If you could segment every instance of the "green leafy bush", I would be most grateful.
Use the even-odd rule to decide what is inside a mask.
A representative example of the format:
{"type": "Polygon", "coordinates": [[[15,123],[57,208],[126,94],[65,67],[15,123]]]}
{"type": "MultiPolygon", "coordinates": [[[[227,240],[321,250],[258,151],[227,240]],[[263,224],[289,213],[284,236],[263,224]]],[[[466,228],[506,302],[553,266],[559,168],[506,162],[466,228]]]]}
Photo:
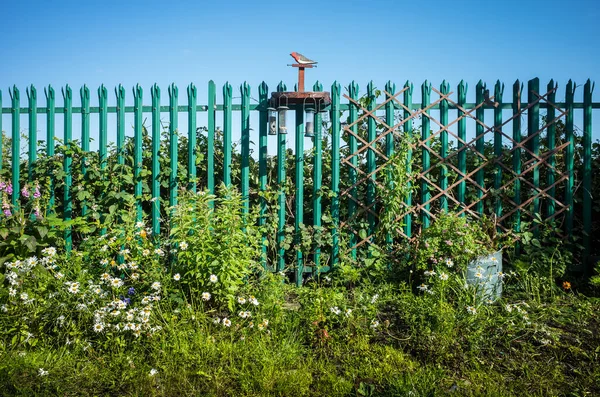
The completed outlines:
{"type": "MultiPolygon", "coordinates": [[[[527,273],[534,276],[541,277],[553,280],[564,276],[568,267],[574,263],[574,258],[571,250],[568,246],[568,241],[561,237],[561,230],[553,221],[545,222],[538,214],[533,223],[534,228],[529,231],[520,233],[520,245],[522,248],[522,253],[514,258],[513,263],[516,270],[523,274],[527,273]]],[[[527,224],[523,225],[523,230],[530,230],[527,224]]]]}
{"type": "Polygon", "coordinates": [[[2,212],[0,216],[0,266],[4,262],[41,254],[41,250],[51,244],[59,237],[59,233],[66,224],[51,215],[47,218],[45,212],[46,204],[48,200],[48,190],[42,188],[38,182],[27,183],[21,189],[17,206],[11,205],[10,201],[12,193],[12,183],[0,180],[0,200],[2,204],[2,212]]]}
{"type": "Polygon", "coordinates": [[[437,265],[445,265],[448,269],[460,272],[464,271],[468,263],[476,257],[488,254],[496,250],[489,235],[485,233],[479,223],[470,221],[467,217],[462,217],[453,213],[441,213],[433,223],[419,235],[416,243],[411,249],[410,261],[416,269],[425,270],[437,265]]]}
{"type": "Polygon", "coordinates": [[[236,296],[244,281],[250,274],[258,269],[261,237],[256,224],[257,212],[245,213],[243,196],[234,188],[227,188],[222,184],[217,197],[203,191],[197,194],[187,193],[182,196],[179,205],[173,209],[172,226],[170,235],[172,247],[177,259],[172,271],[181,275],[180,283],[184,286],[190,299],[197,299],[204,293],[209,293],[218,302],[225,303],[232,311],[236,296]]]}

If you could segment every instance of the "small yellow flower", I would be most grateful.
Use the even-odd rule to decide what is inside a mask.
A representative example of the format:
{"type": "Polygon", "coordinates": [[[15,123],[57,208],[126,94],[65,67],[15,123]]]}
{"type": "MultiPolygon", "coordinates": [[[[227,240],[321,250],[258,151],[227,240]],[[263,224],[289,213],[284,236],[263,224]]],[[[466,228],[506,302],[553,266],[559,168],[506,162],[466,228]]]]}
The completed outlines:
{"type": "Polygon", "coordinates": [[[562,284],[563,289],[566,290],[570,290],[571,288],[571,283],[567,281],[564,281],[562,284]]]}
{"type": "Polygon", "coordinates": [[[148,236],[147,235],[146,231],[142,229],[140,232],[140,236],[144,239],[148,236]]]}

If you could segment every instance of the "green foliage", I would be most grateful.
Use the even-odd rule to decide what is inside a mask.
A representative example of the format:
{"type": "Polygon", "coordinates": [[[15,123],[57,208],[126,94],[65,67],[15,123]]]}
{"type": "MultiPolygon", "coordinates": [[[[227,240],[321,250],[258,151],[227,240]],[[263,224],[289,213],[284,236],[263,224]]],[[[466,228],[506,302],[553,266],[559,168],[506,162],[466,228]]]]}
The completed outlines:
{"type": "Polygon", "coordinates": [[[600,261],[596,263],[594,269],[596,274],[595,275],[591,277],[590,281],[592,285],[596,287],[600,287],[600,261]]]}
{"type": "Polygon", "coordinates": [[[10,192],[12,192],[12,184],[0,180],[0,199],[2,203],[2,212],[0,219],[0,265],[5,262],[34,255],[40,255],[42,249],[54,243],[59,237],[59,233],[69,226],[69,222],[64,222],[52,215],[44,216],[45,203],[48,197],[48,191],[37,182],[26,184],[21,189],[19,202],[16,207],[10,204],[10,192]]]}
{"type": "Polygon", "coordinates": [[[410,250],[410,264],[416,269],[424,270],[440,264],[444,265],[448,268],[452,268],[461,273],[465,270],[468,263],[476,257],[495,251],[497,247],[494,247],[490,238],[483,230],[479,223],[470,221],[466,218],[453,213],[442,213],[431,225],[420,234],[416,243],[410,250]]]}
{"type": "Polygon", "coordinates": [[[204,191],[197,194],[187,193],[182,197],[179,205],[174,209],[170,237],[177,259],[172,271],[181,274],[181,283],[185,288],[188,298],[192,300],[196,299],[204,292],[208,292],[214,296],[217,302],[224,303],[232,310],[238,292],[246,278],[258,268],[260,238],[259,229],[255,226],[258,214],[256,211],[248,214],[244,213],[244,202],[239,192],[235,189],[222,185],[218,196],[211,195],[204,191]]]}
{"type": "MultiPolygon", "coordinates": [[[[552,279],[564,277],[568,267],[572,265],[574,261],[573,254],[567,246],[567,241],[560,237],[561,231],[554,222],[544,222],[539,215],[533,222],[533,231],[524,232],[519,235],[523,250],[522,254],[515,258],[513,262],[515,268],[521,273],[528,273],[538,277],[552,279]]],[[[524,229],[529,230],[528,225],[524,225],[524,229]]]]}

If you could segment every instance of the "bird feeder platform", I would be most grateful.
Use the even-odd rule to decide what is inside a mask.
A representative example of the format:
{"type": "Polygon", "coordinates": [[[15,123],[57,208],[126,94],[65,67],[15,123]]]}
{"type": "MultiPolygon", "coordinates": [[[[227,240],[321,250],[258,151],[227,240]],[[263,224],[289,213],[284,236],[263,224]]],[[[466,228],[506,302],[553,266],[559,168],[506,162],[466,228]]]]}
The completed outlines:
{"type": "Polygon", "coordinates": [[[276,108],[281,105],[284,105],[289,107],[300,106],[315,106],[315,108],[322,109],[331,104],[330,92],[273,92],[270,101],[270,107],[276,108]]]}

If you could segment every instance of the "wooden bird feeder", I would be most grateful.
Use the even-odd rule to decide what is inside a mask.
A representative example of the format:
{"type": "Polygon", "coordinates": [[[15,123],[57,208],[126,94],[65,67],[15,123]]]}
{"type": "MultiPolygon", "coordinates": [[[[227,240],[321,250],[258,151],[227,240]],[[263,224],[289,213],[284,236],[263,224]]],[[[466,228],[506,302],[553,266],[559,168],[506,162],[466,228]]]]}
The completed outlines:
{"type": "Polygon", "coordinates": [[[273,92],[270,101],[270,106],[273,108],[279,108],[283,106],[286,106],[291,108],[299,106],[305,107],[308,106],[314,106],[315,111],[320,111],[331,103],[330,92],[308,92],[304,91],[304,84],[305,80],[304,75],[306,68],[312,68],[315,66],[311,64],[300,64],[296,63],[289,66],[298,68],[298,80],[297,91],[291,92],[273,92]]]}

